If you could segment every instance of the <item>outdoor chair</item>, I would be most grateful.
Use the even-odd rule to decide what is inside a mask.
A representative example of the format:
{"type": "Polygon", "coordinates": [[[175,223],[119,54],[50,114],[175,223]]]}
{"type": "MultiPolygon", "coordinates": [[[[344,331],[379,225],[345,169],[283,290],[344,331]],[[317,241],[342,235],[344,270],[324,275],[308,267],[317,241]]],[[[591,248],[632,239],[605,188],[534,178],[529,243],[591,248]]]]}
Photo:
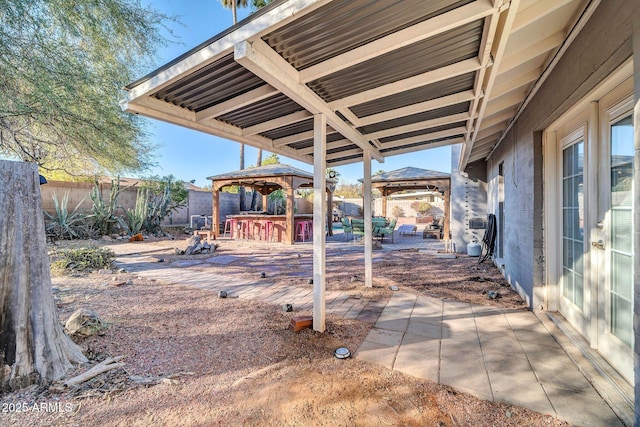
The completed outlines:
{"type": "Polygon", "coordinates": [[[351,220],[351,224],[352,234],[355,241],[356,237],[357,236],[364,236],[364,219],[360,219],[354,218],[351,220]]]}
{"type": "Polygon", "coordinates": [[[382,241],[384,241],[384,237],[385,235],[389,235],[391,236],[392,244],[394,240],[393,237],[394,233],[397,222],[397,218],[393,218],[387,227],[379,227],[373,230],[375,235],[380,237],[382,241]]]}
{"type": "Polygon", "coordinates": [[[348,218],[344,217],[341,220],[342,225],[343,229],[343,233],[345,234],[345,241],[347,238],[347,234],[352,234],[353,236],[353,228],[352,228],[348,218]]]}

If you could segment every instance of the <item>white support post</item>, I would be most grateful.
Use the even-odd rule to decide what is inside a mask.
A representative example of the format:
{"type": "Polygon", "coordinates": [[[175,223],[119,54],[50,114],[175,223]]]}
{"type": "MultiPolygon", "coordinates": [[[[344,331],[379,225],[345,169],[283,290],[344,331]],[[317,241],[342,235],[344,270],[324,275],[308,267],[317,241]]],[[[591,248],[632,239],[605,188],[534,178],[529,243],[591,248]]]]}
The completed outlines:
{"type": "Polygon", "coordinates": [[[368,149],[363,152],[364,173],[363,189],[364,207],[363,205],[364,218],[364,248],[365,252],[364,256],[365,264],[365,287],[373,287],[372,278],[373,275],[372,270],[372,225],[371,188],[371,153],[368,149]]]}
{"type": "Polygon", "coordinates": [[[314,119],[314,179],[313,220],[313,330],[324,333],[325,327],[325,294],[326,248],[325,232],[326,220],[326,141],[326,132],[327,122],[325,114],[315,114],[314,119]]]}

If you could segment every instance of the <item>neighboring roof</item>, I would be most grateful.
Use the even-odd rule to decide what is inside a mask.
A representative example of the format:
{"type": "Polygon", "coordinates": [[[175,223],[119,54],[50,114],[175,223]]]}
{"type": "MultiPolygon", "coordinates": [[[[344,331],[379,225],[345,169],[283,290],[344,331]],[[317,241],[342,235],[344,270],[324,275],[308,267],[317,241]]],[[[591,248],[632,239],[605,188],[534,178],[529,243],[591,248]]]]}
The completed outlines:
{"type": "Polygon", "coordinates": [[[294,176],[313,179],[313,174],[286,164],[272,164],[258,167],[252,167],[244,169],[207,177],[207,179],[214,180],[221,180],[241,178],[260,178],[278,176],[294,176]]]}
{"type": "Polygon", "coordinates": [[[438,179],[449,179],[451,174],[413,167],[407,167],[396,170],[375,175],[372,176],[371,181],[372,183],[379,182],[408,181],[438,179]]]}
{"type": "Polygon", "coordinates": [[[463,142],[462,165],[489,157],[518,114],[549,73],[577,32],[594,11],[598,1],[572,0],[373,0],[280,0],[130,85],[122,107],[129,111],[240,142],[312,164],[314,149],[314,115],[323,114],[327,121],[327,164],[331,167],[363,160],[365,150],[378,162],[389,156],[463,142]]]}

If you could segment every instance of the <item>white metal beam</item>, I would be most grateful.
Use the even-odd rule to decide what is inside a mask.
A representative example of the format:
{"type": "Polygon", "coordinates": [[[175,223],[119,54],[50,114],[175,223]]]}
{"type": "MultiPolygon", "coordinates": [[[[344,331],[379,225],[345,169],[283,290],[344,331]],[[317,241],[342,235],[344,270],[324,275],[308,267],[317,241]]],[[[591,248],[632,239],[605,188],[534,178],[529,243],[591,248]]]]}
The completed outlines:
{"type": "Polygon", "coordinates": [[[244,25],[213,41],[192,54],[137,85],[128,92],[125,102],[131,102],[139,98],[145,97],[161,89],[185,76],[190,72],[203,67],[232,52],[234,45],[251,37],[257,37],[267,31],[272,31],[287,24],[292,21],[330,2],[332,0],[290,0],[274,8],[244,25]]]}
{"type": "Polygon", "coordinates": [[[195,121],[195,113],[191,111],[151,97],[137,100],[133,103],[121,103],[123,110],[132,113],[140,114],[144,116],[160,120],[187,128],[199,131],[259,148],[311,164],[313,161],[312,156],[304,155],[288,147],[274,147],[270,139],[257,135],[249,136],[243,135],[240,128],[212,119],[201,122],[195,121]]]}
{"type": "MultiPolygon", "coordinates": [[[[305,85],[298,83],[298,72],[262,40],[258,39],[251,42],[244,41],[235,45],[235,60],[250,71],[267,82],[313,114],[323,113],[326,117],[327,123],[346,138],[358,145],[364,150],[372,148],[368,141],[358,132],[335,114],[322,99],[305,85]]],[[[378,151],[374,150],[371,155],[378,161],[382,161],[382,157],[378,151]]]]}
{"type": "Polygon", "coordinates": [[[370,139],[387,137],[424,129],[465,121],[470,119],[470,114],[465,112],[439,118],[424,121],[379,131],[364,135],[370,139]]]}
{"type": "Polygon", "coordinates": [[[466,24],[483,18],[496,10],[490,0],[479,0],[468,4],[396,32],[367,44],[359,47],[300,71],[300,82],[305,83],[347,68],[398,49],[429,38],[466,24]]]}
{"type": "Polygon", "coordinates": [[[502,61],[498,71],[501,74],[505,73],[524,63],[529,61],[542,55],[544,55],[560,46],[564,40],[565,36],[563,31],[559,31],[554,34],[527,47],[523,47],[521,50],[506,57],[502,61]]]}
{"type": "Polygon", "coordinates": [[[204,109],[196,113],[196,121],[201,121],[219,116],[231,111],[236,110],[279,93],[280,92],[269,85],[264,85],[236,97],[204,109]]]}
{"type": "Polygon", "coordinates": [[[328,105],[332,110],[336,110],[360,104],[408,90],[434,83],[450,78],[478,70],[482,67],[477,58],[472,58],[466,60],[433,70],[395,82],[384,85],[333,101],[328,105]]]}
{"type": "Polygon", "coordinates": [[[426,145],[421,146],[417,147],[408,147],[404,148],[400,147],[384,154],[391,155],[397,155],[402,154],[411,153],[424,150],[453,145],[464,142],[464,137],[460,137],[445,141],[433,142],[426,145]]]}
{"type": "Polygon", "coordinates": [[[370,124],[389,120],[419,113],[425,111],[432,110],[469,101],[474,99],[475,95],[472,90],[468,90],[438,98],[383,112],[363,117],[359,119],[359,126],[364,126],[370,124]]]}
{"type": "Polygon", "coordinates": [[[512,32],[514,33],[542,18],[554,12],[564,6],[574,1],[575,0],[538,0],[529,7],[521,11],[519,11],[512,26],[512,32]]]}
{"type": "Polygon", "coordinates": [[[485,96],[480,102],[480,106],[478,110],[478,117],[474,125],[473,135],[467,138],[467,143],[462,147],[460,166],[465,167],[473,145],[473,141],[475,140],[483,119],[488,101],[491,96],[491,92],[501,65],[511,29],[521,0],[511,0],[508,8],[504,13],[504,18],[501,16],[498,23],[498,28],[496,29],[495,42],[491,46],[491,55],[493,59],[493,63],[489,70],[484,80],[482,89],[485,96]]]}
{"type": "Polygon", "coordinates": [[[327,154],[326,158],[328,161],[338,159],[356,154],[360,154],[364,151],[358,147],[356,148],[350,149],[330,154],[327,154]]]}
{"type": "Polygon", "coordinates": [[[428,134],[415,136],[403,139],[391,141],[386,143],[382,143],[382,149],[386,149],[390,148],[403,146],[419,142],[431,141],[449,137],[457,135],[464,135],[466,131],[466,127],[457,127],[459,128],[450,129],[442,131],[430,133],[428,134]]]}
{"type": "MultiPolygon", "coordinates": [[[[326,145],[327,150],[328,150],[341,147],[348,143],[354,145],[353,143],[346,139],[336,141],[332,142],[327,142],[326,145]]],[[[314,150],[314,146],[298,150],[299,153],[304,155],[307,154],[313,154],[314,150]]]]}
{"type": "Polygon", "coordinates": [[[303,121],[313,116],[308,111],[303,110],[270,120],[249,127],[243,128],[243,135],[251,135],[258,134],[302,121],[303,121]]]}

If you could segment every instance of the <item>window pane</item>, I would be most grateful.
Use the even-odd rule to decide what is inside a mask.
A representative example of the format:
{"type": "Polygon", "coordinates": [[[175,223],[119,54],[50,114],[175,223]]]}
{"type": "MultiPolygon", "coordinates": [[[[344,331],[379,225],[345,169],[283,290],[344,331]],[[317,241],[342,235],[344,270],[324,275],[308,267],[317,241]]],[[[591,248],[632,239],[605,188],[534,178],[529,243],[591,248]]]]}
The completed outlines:
{"type": "Polygon", "coordinates": [[[615,335],[622,341],[631,347],[632,345],[632,308],[631,303],[616,296],[612,296],[611,307],[611,332],[615,335]]]}
{"type": "Polygon", "coordinates": [[[632,214],[631,210],[623,209],[613,209],[611,212],[612,223],[611,244],[613,249],[631,254],[632,250],[633,236],[632,229],[632,214]]]}

